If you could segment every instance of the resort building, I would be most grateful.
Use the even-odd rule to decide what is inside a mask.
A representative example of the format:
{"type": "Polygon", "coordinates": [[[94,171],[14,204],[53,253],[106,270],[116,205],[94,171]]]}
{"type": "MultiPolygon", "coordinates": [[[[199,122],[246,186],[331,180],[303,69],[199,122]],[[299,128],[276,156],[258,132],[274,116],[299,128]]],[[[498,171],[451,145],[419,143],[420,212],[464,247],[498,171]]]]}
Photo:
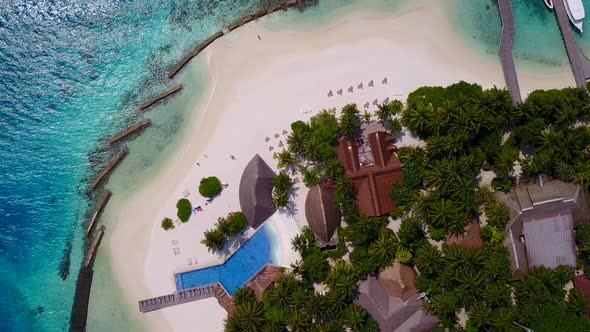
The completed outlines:
{"type": "Polygon", "coordinates": [[[464,248],[473,249],[480,249],[484,247],[484,243],[480,233],[481,233],[480,227],[477,221],[473,221],[467,225],[463,234],[453,235],[448,236],[445,240],[445,243],[449,245],[452,244],[456,244],[464,248]]]}
{"type": "Polygon", "coordinates": [[[388,194],[394,182],[403,183],[402,176],[402,165],[395,153],[394,136],[384,131],[375,131],[364,137],[353,139],[343,137],[339,139],[335,151],[338,159],[343,166],[347,177],[351,178],[357,193],[357,204],[361,213],[367,216],[380,216],[392,211],[397,207],[388,194]]]}
{"type": "Polygon", "coordinates": [[[359,282],[358,292],[355,298],[354,302],[367,310],[378,323],[381,331],[397,332],[408,331],[428,331],[438,323],[438,319],[421,308],[422,301],[415,285],[416,273],[413,268],[396,261],[393,265],[380,272],[377,276],[369,276],[366,280],[359,282]]]}
{"type": "Polygon", "coordinates": [[[314,233],[317,244],[322,248],[334,246],[337,244],[338,240],[337,228],[339,227],[341,220],[340,210],[334,205],[333,198],[333,192],[327,188],[325,184],[319,184],[310,188],[306,197],[305,208],[305,214],[308,225],[314,233]]]}
{"type": "Polygon", "coordinates": [[[514,188],[507,194],[499,193],[498,198],[510,208],[511,219],[504,235],[504,245],[509,249],[513,279],[519,279],[526,275],[530,269],[543,265],[550,268],[555,268],[560,265],[576,267],[576,252],[574,236],[574,227],[579,221],[590,220],[590,211],[588,194],[582,186],[555,180],[545,180],[541,178],[535,183],[521,184],[518,188],[514,188]]]}
{"type": "Polygon", "coordinates": [[[241,210],[245,215],[250,226],[255,229],[257,228],[272,215],[275,213],[276,209],[272,201],[272,193],[273,187],[272,180],[276,174],[260,156],[256,154],[247,165],[244,170],[240,181],[239,192],[239,199],[241,210]]]}

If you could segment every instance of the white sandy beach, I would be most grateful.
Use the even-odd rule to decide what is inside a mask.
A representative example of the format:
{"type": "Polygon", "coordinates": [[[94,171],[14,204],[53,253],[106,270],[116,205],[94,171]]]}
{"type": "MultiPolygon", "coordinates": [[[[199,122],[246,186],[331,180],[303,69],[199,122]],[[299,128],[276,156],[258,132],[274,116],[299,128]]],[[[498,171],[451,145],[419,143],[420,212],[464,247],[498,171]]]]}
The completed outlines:
{"type": "MultiPolygon", "coordinates": [[[[119,287],[129,308],[129,315],[142,321],[147,329],[155,331],[222,331],[225,312],[213,298],[145,314],[138,313],[137,300],[174,292],[174,273],[222,263],[224,258],[210,253],[200,242],[206,229],[212,228],[217,218],[239,209],[238,190],[242,170],[255,153],[260,154],[267,163],[276,170],[276,162],[272,157],[280,140],[286,143],[286,136],[280,133],[296,120],[306,120],[323,108],[340,108],[348,103],[357,103],[362,111],[366,102],[370,102],[369,112],[375,111],[372,101],[397,98],[404,100],[409,92],[423,85],[445,85],[462,80],[478,83],[485,87],[505,86],[499,61],[492,62],[468,49],[451,28],[438,5],[428,5],[385,16],[366,10],[340,17],[330,24],[312,31],[271,31],[265,28],[269,23],[276,27],[286,15],[306,15],[278,13],[248,25],[215,42],[199,57],[207,57],[210,68],[210,89],[204,101],[195,106],[181,144],[156,177],[123,201],[116,195],[104,215],[111,226],[98,255],[108,255],[119,287]],[[175,218],[177,201],[186,190],[190,191],[189,198],[194,206],[202,205],[203,211],[192,216],[189,222],[167,232],[161,229],[160,222],[165,217],[175,218]],[[208,206],[196,191],[200,178],[215,175],[230,186],[208,206]],[[331,89],[335,96],[327,97],[331,89]],[[302,115],[301,110],[313,110],[302,115]],[[374,87],[367,86],[372,79],[374,87]],[[353,93],[346,91],[352,85],[353,93]],[[336,92],[343,88],[342,96],[336,92]],[[357,87],[362,82],[363,90],[357,87]]],[[[305,222],[304,213],[305,188],[298,184],[295,198],[297,209],[294,216],[278,213],[272,218],[272,225],[280,240],[278,263],[287,267],[298,257],[290,251],[290,239],[305,222]]],[[[574,85],[571,73],[541,75],[518,72],[523,95],[537,88],[553,88],[574,85]]],[[[407,134],[399,145],[413,144],[414,140],[407,134]]]]}

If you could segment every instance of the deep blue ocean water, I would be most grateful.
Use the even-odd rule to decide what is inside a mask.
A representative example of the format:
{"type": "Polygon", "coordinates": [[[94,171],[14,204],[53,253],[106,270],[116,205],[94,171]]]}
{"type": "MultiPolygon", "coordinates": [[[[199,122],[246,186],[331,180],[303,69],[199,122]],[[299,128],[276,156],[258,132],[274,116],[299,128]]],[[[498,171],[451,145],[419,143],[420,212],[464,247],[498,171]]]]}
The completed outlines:
{"type": "Polygon", "coordinates": [[[240,287],[244,285],[250,278],[266,264],[272,262],[273,252],[271,241],[272,232],[266,224],[262,229],[259,230],[246,242],[228,259],[223,264],[192,271],[180,273],[175,275],[175,281],[177,290],[181,290],[193,287],[208,285],[219,281],[231,295],[240,287]]]}
{"type": "MultiPolygon", "coordinates": [[[[190,47],[231,21],[272,0],[105,0],[79,1],[72,0],[26,1],[0,0],[0,297],[4,303],[0,308],[0,331],[67,331],[77,272],[82,258],[82,228],[91,199],[86,192],[88,181],[114,152],[104,146],[104,139],[140,117],[133,110],[145,97],[164,89],[169,82],[163,80],[164,71],[190,47]]],[[[568,64],[553,14],[542,7],[542,0],[513,0],[517,30],[515,50],[523,62],[558,67],[568,64]]],[[[497,48],[500,29],[499,16],[492,0],[455,0],[459,5],[452,20],[458,28],[464,30],[467,40],[483,53],[497,48]]],[[[321,0],[320,9],[350,5],[354,0],[321,0]]],[[[586,52],[590,53],[590,35],[578,35],[578,41],[586,52]]],[[[585,1],[586,12],[590,14],[590,1],[585,1]]],[[[397,0],[372,1],[392,4],[397,0]]]]}

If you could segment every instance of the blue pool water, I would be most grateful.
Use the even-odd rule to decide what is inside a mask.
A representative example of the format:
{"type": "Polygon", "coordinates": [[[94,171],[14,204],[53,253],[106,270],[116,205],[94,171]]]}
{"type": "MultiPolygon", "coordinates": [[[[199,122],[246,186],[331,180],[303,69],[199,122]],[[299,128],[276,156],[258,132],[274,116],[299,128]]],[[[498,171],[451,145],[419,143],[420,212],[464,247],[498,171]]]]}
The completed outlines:
{"type": "Polygon", "coordinates": [[[239,288],[245,284],[254,274],[266,264],[272,262],[271,253],[271,234],[266,225],[260,229],[246,242],[223,264],[193,271],[181,273],[175,275],[176,286],[177,290],[181,290],[193,287],[211,284],[219,281],[231,295],[239,288]]]}

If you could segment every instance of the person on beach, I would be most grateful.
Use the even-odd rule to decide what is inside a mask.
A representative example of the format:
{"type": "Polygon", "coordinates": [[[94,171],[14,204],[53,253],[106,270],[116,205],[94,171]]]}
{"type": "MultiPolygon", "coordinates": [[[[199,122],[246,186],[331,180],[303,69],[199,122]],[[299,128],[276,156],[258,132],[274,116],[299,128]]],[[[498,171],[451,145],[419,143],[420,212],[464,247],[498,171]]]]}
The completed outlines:
{"type": "Polygon", "coordinates": [[[261,40],[261,38],[259,34],[258,35],[258,39],[261,40]]]}

